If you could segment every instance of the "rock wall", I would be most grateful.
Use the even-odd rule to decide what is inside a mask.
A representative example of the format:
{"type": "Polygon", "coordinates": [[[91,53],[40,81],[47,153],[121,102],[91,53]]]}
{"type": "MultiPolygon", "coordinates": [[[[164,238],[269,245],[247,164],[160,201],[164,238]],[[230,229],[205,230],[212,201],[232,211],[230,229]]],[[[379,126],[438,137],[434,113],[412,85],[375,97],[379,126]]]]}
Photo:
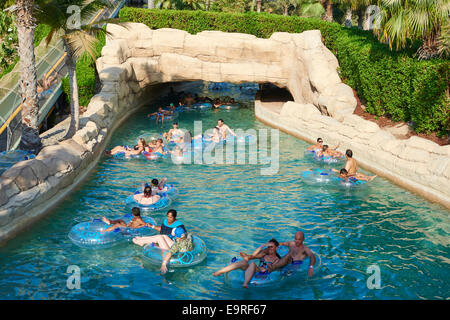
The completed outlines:
{"type": "MultiPolygon", "coordinates": [[[[20,162],[11,167],[0,176],[0,243],[7,240],[48,213],[73,190],[76,186],[80,184],[96,165],[101,156],[112,133],[119,126],[144,103],[151,102],[152,97],[156,98],[166,90],[159,86],[150,86],[136,94],[130,91],[118,90],[118,93],[112,92],[108,85],[104,85],[103,90],[92,98],[85,113],[80,118],[80,128],[72,138],[43,148],[35,159],[20,162]],[[144,102],[143,97],[147,98],[144,102]]],[[[123,71],[119,71],[115,74],[117,88],[122,85],[125,78],[123,71]]]]}
{"type": "Polygon", "coordinates": [[[382,129],[375,123],[364,119],[354,114],[345,115],[341,122],[329,116],[323,115],[313,104],[301,104],[293,102],[286,102],[278,113],[276,108],[269,107],[257,99],[255,103],[255,114],[258,119],[268,124],[314,144],[319,136],[330,146],[335,145],[340,141],[341,145],[340,151],[345,152],[346,149],[352,149],[354,157],[361,166],[387,178],[405,188],[415,192],[432,201],[438,202],[450,209],[450,145],[441,146],[431,141],[415,136],[403,140],[395,138],[391,133],[382,129]]]}
{"type": "Polygon", "coordinates": [[[80,119],[80,128],[71,139],[43,148],[35,159],[18,163],[0,175],[0,242],[4,242],[47,213],[71,192],[95,167],[111,135],[120,124],[141,105],[165,93],[161,83],[196,80],[220,82],[271,82],[290,91],[295,100],[284,105],[280,113],[265,109],[257,103],[256,116],[262,120],[308,140],[314,140],[319,135],[331,143],[341,140],[345,146],[354,149],[355,157],[363,163],[373,164],[377,173],[386,170],[401,181],[406,181],[405,186],[414,185],[432,198],[448,204],[450,167],[450,147],[440,147],[430,142],[414,137],[406,141],[398,141],[390,134],[379,129],[376,125],[352,115],[356,102],[351,88],[341,82],[337,72],[338,62],[331,52],[322,44],[320,31],[307,31],[301,34],[275,33],[268,39],[259,39],[250,35],[207,31],[194,35],[178,30],[169,29],[151,30],[144,25],[132,23],[125,28],[109,24],[107,29],[113,37],[108,37],[97,65],[103,90],[90,101],[87,110],[80,119]]]}
{"type": "Polygon", "coordinates": [[[321,34],[319,30],[306,31],[300,34],[275,33],[268,39],[261,39],[247,34],[206,31],[193,35],[181,30],[171,29],[152,30],[143,24],[129,23],[127,27],[110,24],[107,29],[111,35],[108,39],[97,64],[100,77],[109,92],[120,90],[121,94],[131,91],[135,93],[150,84],[168,82],[201,80],[217,82],[271,82],[290,91],[296,103],[312,103],[324,114],[330,115],[337,119],[353,112],[357,104],[352,89],[341,81],[337,72],[338,62],[336,58],[324,45],[321,40],[321,34]],[[128,86],[117,86],[117,72],[122,72],[128,86]]]}

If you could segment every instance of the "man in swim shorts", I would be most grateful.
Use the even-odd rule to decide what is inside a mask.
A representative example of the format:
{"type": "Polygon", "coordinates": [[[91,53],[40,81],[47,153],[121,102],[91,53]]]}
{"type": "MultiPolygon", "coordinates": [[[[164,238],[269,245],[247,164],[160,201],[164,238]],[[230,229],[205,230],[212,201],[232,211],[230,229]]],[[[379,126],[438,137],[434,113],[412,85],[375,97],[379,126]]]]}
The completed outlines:
{"type": "Polygon", "coordinates": [[[314,145],[312,145],[306,149],[309,151],[322,150],[323,146],[323,139],[319,137],[318,139],[317,137],[317,143],[314,145]]]}
{"type": "Polygon", "coordinates": [[[351,179],[355,179],[365,181],[372,181],[377,175],[372,176],[368,176],[361,173],[356,173],[355,175],[351,176],[350,176],[345,168],[344,168],[339,171],[339,177],[344,179],[346,180],[351,179]]]}
{"type": "Polygon", "coordinates": [[[316,156],[319,157],[323,156],[326,157],[343,157],[344,155],[340,152],[334,149],[337,147],[333,148],[329,148],[329,146],[327,145],[323,145],[322,149],[320,151],[316,151],[316,156]]]}
{"type": "Polygon", "coordinates": [[[213,276],[217,276],[237,269],[241,269],[245,271],[243,287],[248,289],[248,285],[253,277],[257,272],[262,273],[267,273],[271,272],[268,268],[275,263],[281,258],[277,252],[279,244],[276,239],[270,239],[267,243],[263,244],[254,251],[251,255],[241,252],[240,251],[240,255],[244,259],[239,261],[233,262],[229,265],[213,273],[213,276]],[[254,259],[260,259],[259,267],[255,262],[248,262],[254,259]],[[267,247],[264,249],[262,248],[267,247]]]}
{"type": "Polygon", "coordinates": [[[163,136],[166,140],[170,141],[173,137],[175,141],[175,139],[180,137],[184,135],[184,133],[180,128],[179,130],[178,122],[174,122],[173,124],[173,128],[168,131],[168,132],[163,134],[163,136]]]}
{"type": "Polygon", "coordinates": [[[225,124],[223,119],[220,119],[219,118],[217,127],[219,128],[220,133],[222,137],[222,139],[226,139],[227,133],[228,131],[231,135],[235,136],[237,136],[236,135],[233,130],[231,130],[229,126],[225,124]]]}
{"type": "Polygon", "coordinates": [[[282,258],[278,261],[267,267],[271,271],[281,268],[289,264],[298,265],[303,264],[303,260],[309,256],[310,262],[308,273],[309,277],[313,277],[313,270],[316,260],[316,258],[314,254],[308,247],[304,245],[304,234],[301,230],[295,233],[294,240],[286,242],[281,242],[280,245],[289,247],[289,252],[282,258]]]}
{"type": "Polygon", "coordinates": [[[105,217],[102,217],[102,221],[109,225],[113,225],[112,226],[102,231],[103,232],[109,232],[116,229],[116,228],[125,227],[133,229],[144,227],[146,224],[140,215],[140,209],[137,207],[133,207],[132,210],[133,217],[131,220],[127,225],[122,219],[112,220],[105,217]]]}

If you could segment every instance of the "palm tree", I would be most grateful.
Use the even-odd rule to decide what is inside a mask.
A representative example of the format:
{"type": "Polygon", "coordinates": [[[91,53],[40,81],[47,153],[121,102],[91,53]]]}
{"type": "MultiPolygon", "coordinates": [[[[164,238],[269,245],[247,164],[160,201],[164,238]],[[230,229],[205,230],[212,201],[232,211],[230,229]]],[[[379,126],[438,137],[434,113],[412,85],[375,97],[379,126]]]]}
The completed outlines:
{"type": "Polygon", "coordinates": [[[288,11],[290,7],[294,7],[295,8],[302,3],[302,0],[276,0],[275,4],[274,2],[276,8],[281,8],[282,12],[283,10],[283,15],[286,16],[288,15],[288,11]]]}
{"type": "Polygon", "coordinates": [[[260,13],[261,11],[262,4],[262,0],[256,0],[257,12],[260,13]]]}
{"type": "Polygon", "coordinates": [[[321,0],[322,4],[326,11],[324,16],[323,19],[327,21],[333,21],[332,8],[332,0],[321,0]]]}
{"type": "Polygon", "coordinates": [[[177,10],[183,9],[185,5],[182,0],[155,0],[155,5],[159,7],[161,9],[179,9],[177,10]]]}
{"type": "Polygon", "coordinates": [[[335,3],[339,3],[346,11],[345,25],[348,27],[351,27],[351,20],[352,12],[355,11],[358,16],[358,28],[362,29],[366,25],[365,22],[366,15],[365,17],[366,8],[371,4],[376,3],[376,0],[334,0],[335,3]]]}
{"type": "Polygon", "coordinates": [[[417,52],[419,59],[430,59],[439,55],[439,40],[442,27],[448,22],[448,18],[450,14],[450,5],[448,0],[380,0],[382,16],[381,26],[379,32],[382,41],[387,41],[391,49],[395,46],[396,50],[407,47],[411,41],[417,40],[421,40],[422,44],[417,52]]]}
{"type": "Polygon", "coordinates": [[[15,9],[16,15],[16,21],[18,36],[20,63],[21,68],[20,77],[20,82],[22,98],[22,135],[19,146],[19,149],[32,151],[34,153],[38,153],[42,145],[39,134],[38,123],[38,118],[39,112],[37,94],[37,83],[34,48],[34,38],[35,20],[33,16],[34,0],[17,0],[15,9]]]}
{"type": "Polygon", "coordinates": [[[203,0],[182,0],[182,2],[184,6],[182,9],[199,10],[204,10],[205,8],[205,1],[203,0]]]}
{"type": "Polygon", "coordinates": [[[318,18],[322,17],[325,10],[319,0],[303,0],[298,8],[299,14],[304,17],[314,17],[318,18]]]}
{"type": "Polygon", "coordinates": [[[76,29],[74,25],[69,23],[72,17],[72,12],[67,12],[68,6],[76,6],[80,9],[79,13],[80,23],[87,20],[93,16],[99,9],[111,6],[109,2],[105,0],[35,0],[39,6],[36,12],[36,17],[39,22],[50,26],[51,29],[46,39],[47,46],[54,36],[60,36],[63,40],[65,51],[67,55],[66,64],[68,71],[70,84],[71,102],[71,119],[69,128],[64,138],[67,139],[71,138],[79,128],[79,109],[78,90],[76,68],[76,62],[79,57],[86,55],[95,60],[95,45],[98,41],[96,37],[99,33],[107,33],[104,29],[94,25],[92,23],[83,25],[76,29]]]}

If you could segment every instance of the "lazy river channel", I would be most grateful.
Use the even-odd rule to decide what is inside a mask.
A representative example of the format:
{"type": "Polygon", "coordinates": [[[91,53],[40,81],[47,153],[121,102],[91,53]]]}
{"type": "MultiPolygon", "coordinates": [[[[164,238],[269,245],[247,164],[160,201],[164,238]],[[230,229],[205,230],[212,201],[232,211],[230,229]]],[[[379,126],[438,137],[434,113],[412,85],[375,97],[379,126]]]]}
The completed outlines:
{"type": "MultiPolygon", "coordinates": [[[[301,178],[301,172],[311,168],[329,168],[333,166],[319,163],[304,153],[308,143],[279,132],[279,171],[273,175],[261,175],[261,168],[269,167],[267,163],[247,164],[174,164],[169,161],[151,161],[144,159],[122,159],[103,157],[83,185],[66,198],[52,213],[0,248],[0,299],[448,299],[450,290],[448,278],[450,267],[449,233],[450,229],[449,213],[445,208],[431,203],[379,177],[369,184],[352,188],[305,184],[301,178]],[[122,243],[110,248],[93,250],[76,247],[67,236],[71,228],[78,223],[103,216],[115,218],[131,211],[123,202],[144,181],[165,176],[178,187],[180,195],[170,206],[178,211],[178,217],[191,232],[203,239],[208,249],[206,261],[191,268],[170,269],[166,275],[161,275],[158,267],[147,263],[140,247],[131,243],[122,243]],[[305,233],[305,242],[319,257],[314,276],[308,280],[305,266],[296,275],[267,287],[240,288],[240,283],[226,282],[223,276],[213,277],[212,273],[226,264],[241,251],[250,252],[273,237],[280,241],[292,240],[297,229],[305,233]],[[68,266],[79,266],[81,274],[80,290],[67,288],[68,266]],[[369,288],[368,281],[373,272],[367,272],[368,266],[379,267],[380,289],[369,288]]],[[[251,94],[243,95],[237,87],[229,92],[208,92],[201,82],[186,87],[191,91],[212,96],[231,95],[244,104],[240,109],[182,113],[178,120],[181,128],[194,129],[194,120],[202,120],[203,131],[214,126],[221,117],[233,129],[267,129],[270,135],[270,128],[255,119],[251,94]]],[[[107,147],[134,144],[140,135],[156,136],[170,128],[170,122],[162,126],[147,118],[147,114],[157,107],[154,103],[135,113],[115,132],[107,147]]],[[[167,210],[150,213],[160,223],[167,210]]],[[[267,146],[269,157],[274,146],[267,146]]],[[[258,154],[266,152],[260,147],[258,154]]]]}

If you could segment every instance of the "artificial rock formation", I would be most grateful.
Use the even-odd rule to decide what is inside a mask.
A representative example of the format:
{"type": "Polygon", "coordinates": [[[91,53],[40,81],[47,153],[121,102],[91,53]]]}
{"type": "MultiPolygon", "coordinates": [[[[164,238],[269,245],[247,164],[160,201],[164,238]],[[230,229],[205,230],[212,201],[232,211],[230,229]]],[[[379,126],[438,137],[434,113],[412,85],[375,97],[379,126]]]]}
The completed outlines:
{"type": "Polygon", "coordinates": [[[261,83],[270,82],[278,86],[288,88],[297,103],[310,103],[316,106],[323,114],[331,116],[339,120],[354,111],[356,104],[352,89],[341,81],[337,72],[338,62],[336,58],[324,45],[321,40],[321,34],[319,30],[306,31],[300,34],[275,33],[268,39],[261,39],[251,35],[236,33],[226,33],[218,31],[203,31],[193,36],[185,31],[173,29],[164,29],[152,30],[143,24],[129,23],[127,27],[110,24],[107,29],[112,36],[108,38],[97,63],[99,74],[104,86],[104,92],[120,92],[119,99],[129,91],[136,93],[141,89],[154,83],[199,80],[218,82],[257,82],[261,83]]]}

